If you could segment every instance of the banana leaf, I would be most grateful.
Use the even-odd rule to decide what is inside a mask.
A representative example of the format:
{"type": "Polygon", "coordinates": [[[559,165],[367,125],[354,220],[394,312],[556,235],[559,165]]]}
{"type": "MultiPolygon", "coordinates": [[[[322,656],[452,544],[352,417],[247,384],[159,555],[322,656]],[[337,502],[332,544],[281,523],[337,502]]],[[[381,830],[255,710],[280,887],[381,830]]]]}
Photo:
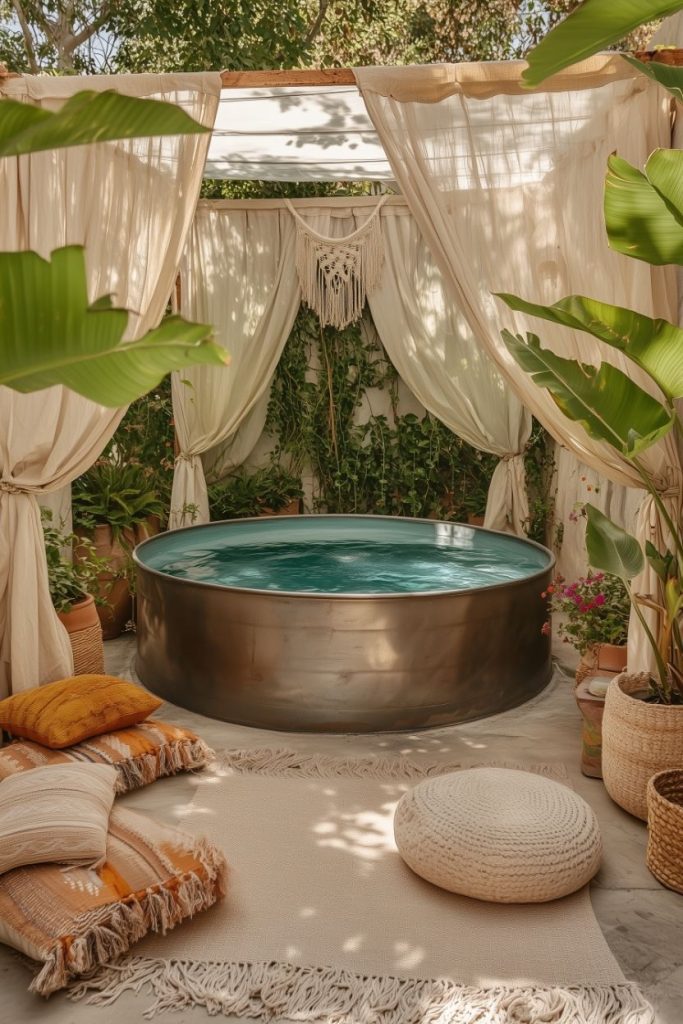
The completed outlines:
{"type": "Polygon", "coordinates": [[[542,348],[538,336],[531,334],[523,337],[504,330],[502,335],[507,347],[517,362],[532,378],[537,385],[548,390],[561,411],[571,420],[581,423],[591,437],[611,445],[627,458],[633,458],[672,430],[675,416],[619,370],[604,362],[598,367],[559,357],[549,350],[542,348]]]}
{"type": "Polygon", "coordinates": [[[225,365],[228,359],[226,352],[211,340],[211,326],[189,322],[178,316],[169,317],[137,341],[122,341],[128,321],[128,311],[113,307],[110,297],[105,296],[92,303],[88,301],[84,252],[81,246],[67,246],[53,252],[49,261],[32,252],[0,252],[0,383],[26,394],[59,383],[96,402],[113,407],[125,405],[149,391],[171,370],[197,364],[225,365]]]}
{"type": "Polygon", "coordinates": [[[644,559],[641,547],[637,539],[618,526],[593,505],[587,504],[586,546],[589,563],[592,567],[618,577],[627,582],[640,573],[644,566],[644,559]]]}
{"type": "Polygon", "coordinates": [[[529,302],[509,293],[496,293],[510,308],[557,324],[588,333],[622,352],[647,372],[670,400],[683,397],[683,330],[663,319],[653,319],[633,311],[582,296],[567,296],[549,307],[529,302]]]}
{"type": "Polygon", "coordinates": [[[604,212],[610,248],[620,253],[656,265],[683,265],[683,188],[681,181],[683,174],[683,152],[656,150],[646,162],[645,174],[618,156],[609,157],[604,198],[604,212]]]}
{"type": "Polygon", "coordinates": [[[8,99],[0,100],[0,157],[14,156],[91,143],[142,137],[207,133],[211,130],[196,122],[178,106],[160,101],[126,96],[111,90],[100,92],[86,90],[74,94],[56,113],[30,104],[8,99]]]}
{"type": "Polygon", "coordinates": [[[683,8],[683,0],[586,0],[550,32],[527,56],[528,68],[523,75],[523,82],[530,87],[538,85],[551,75],[620,41],[641,25],[672,14],[683,8]]]}
{"type": "Polygon", "coordinates": [[[643,62],[634,57],[624,54],[624,59],[643,74],[660,84],[678,100],[683,102],[683,67],[669,65],[656,61],[643,62]]]}

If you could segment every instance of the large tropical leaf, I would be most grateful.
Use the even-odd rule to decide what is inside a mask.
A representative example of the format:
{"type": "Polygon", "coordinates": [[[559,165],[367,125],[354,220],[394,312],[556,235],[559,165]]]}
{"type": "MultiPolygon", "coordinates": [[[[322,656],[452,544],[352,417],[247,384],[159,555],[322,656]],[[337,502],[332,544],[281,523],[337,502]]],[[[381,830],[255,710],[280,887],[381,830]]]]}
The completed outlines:
{"type": "Polygon", "coordinates": [[[669,15],[683,8],[683,0],[586,0],[550,32],[527,56],[529,66],[522,76],[527,86],[535,86],[551,75],[620,41],[641,25],[669,15]]]}
{"type": "Polygon", "coordinates": [[[83,144],[141,137],[206,133],[210,130],[195,121],[177,105],[154,100],[126,96],[111,90],[97,92],[84,90],[75,94],[55,113],[30,104],[7,99],[0,100],[0,158],[83,144]]]}
{"type": "Polygon", "coordinates": [[[618,577],[627,582],[640,573],[644,566],[644,558],[639,541],[614,523],[592,504],[585,505],[587,517],[586,538],[586,546],[589,564],[593,567],[618,577]]]}
{"type": "Polygon", "coordinates": [[[609,158],[604,199],[604,212],[610,247],[619,252],[655,265],[675,264],[683,266],[683,204],[681,179],[683,175],[683,152],[658,150],[648,159],[644,173],[616,155],[609,158]]]}
{"type": "Polygon", "coordinates": [[[609,443],[626,457],[632,458],[654,443],[671,430],[674,420],[673,414],[616,368],[605,362],[596,367],[560,357],[549,350],[541,348],[540,339],[535,335],[528,333],[526,339],[503,330],[502,336],[511,354],[537,385],[548,390],[561,411],[570,419],[582,424],[591,437],[609,443]]]}
{"type": "Polygon", "coordinates": [[[127,404],[154,388],[168,371],[200,363],[223,365],[228,361],[225,351],[211,341],[211,327],[188,322],[177,316],[170,317],[137,341],[123,343],[122,338],[128,321],[128,312],[113,307],[110,298],[104,297],[91,305],[88,300],[83,249],[77,245],[54,250],[49,261],[32,252],[0,252],[0,383],[22,392],[31,392],[59,383],[99,403],[114,407],[127,404]]]}
{"type": "Polygon", "coordinates": [[[528,302],[510,293],[497,294],[512,309],[564,326],[588,333],[624,353],[647,372],[670,399],[683,398],[683,330],[663,319],[652,319],[634,311],[604,303],[582,296],[569,296],[550,306],[528,302]]]}
{"type": "Polygon", "coordinates": [[[665,64],[656,60],[644,62],[624,53],[623,58],[635,68],[648,77],[657,82],[665,88],[680,101],[683,101],[683,67],[665,64]]]}

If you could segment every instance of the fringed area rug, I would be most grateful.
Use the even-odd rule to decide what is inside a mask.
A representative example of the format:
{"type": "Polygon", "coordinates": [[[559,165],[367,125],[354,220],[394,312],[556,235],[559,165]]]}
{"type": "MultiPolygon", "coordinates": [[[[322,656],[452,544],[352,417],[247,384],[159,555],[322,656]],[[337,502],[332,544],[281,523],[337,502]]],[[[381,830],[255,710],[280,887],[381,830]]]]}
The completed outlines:
{"type": "MultiPolygon", "coordinates": [[[[470,766],[422,764],[407,759],[329,758],[282,751],[226,751],[212,769],[199,778],[194,801],[184,809],[183,827],[204,834],[222,847],[231,866],[229,893],[223,903],[166,936],[141,942],[135,956],[124,959],[72,990],[72,996],[100,1004],[112,1002],[126,990],[147,991],[154,997],[144,1014],[202,1006],[211,1014],[233,1015],[259,1021],[323,1022],[327,1024],[654,1024],[654,1015],[636,987],[626,982],[603,937],[593,913],[587,889],[557,902],[534,905],[495,905],[449,894],[414,875],[398,856],[393,839],[392,814],[401,794],[424,777],[470,766]]],[[[562,779],[562,773],[548,766],[508,765],[562,779]]]]}

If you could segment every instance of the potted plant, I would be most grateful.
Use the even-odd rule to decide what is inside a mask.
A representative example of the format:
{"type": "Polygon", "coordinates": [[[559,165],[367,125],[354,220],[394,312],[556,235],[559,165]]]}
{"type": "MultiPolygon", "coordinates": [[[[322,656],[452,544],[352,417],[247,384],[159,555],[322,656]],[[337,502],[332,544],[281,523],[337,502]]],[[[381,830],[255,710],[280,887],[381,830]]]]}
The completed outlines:
{"type": "Polygon", "coordinates": [[[149,489],[147,478],[141,466],[101,460],[74,483],[73,492],[74,531],[80,540],[74,552],[76,562],[86,557],[89,544],[106,567],[98,575],[97,596],[104,599],[99,609],[104,638],[109,639],[119,636],[132,616],[132,588],[134,577],[132,554],[135,545],[158,530],[157,522],[164,509],[155,492],[149,489]]]}
{"type": "Polygon", "coordinates": [[[73,654],[75,674],[100,673],[104,672],[104,654],[102,629],[96,606],[94,593],[98,591],[98,578],[104,567],[102,560],[98,558],[93,547],[85,543],[73,533],[67,534],[63,532],[63,522],[55,527],[51,510],[43,508],[41,512],[44,536],[50,594],[56,611],[69,636],[73,654]],[[74,562],[65,552],[71,553],[76,542],[82,546],[82,557],[74,562]]]}
{"type": "MultiPolygon", "coordinates": [[[[606,690],[609,679],[626,668],[626,646],[630,609],[630,600],[626,588],[619,578],[600,572],[594,573],[589,571],[586,576],[570,583],[559,574],[542,595],[549,600],[549,612],[560,617],[557,631],[563,642],[571,645],[582,657],[577,669],[575,697],[582,716],[582,742],[581,771],[589,777],[602,778],[602,722],[606,690]]],[[[544,632],[550,633],[550,620],[544,626],[544,632]]]]}
{"type": "Polygon", "coordinates": [[[300,479],[277,464],[274,463],[250,473],[243,467],[209,488],[210,517],[214,520],[275,515],[287,515],[298,514],[303,493],[300,479]]]}

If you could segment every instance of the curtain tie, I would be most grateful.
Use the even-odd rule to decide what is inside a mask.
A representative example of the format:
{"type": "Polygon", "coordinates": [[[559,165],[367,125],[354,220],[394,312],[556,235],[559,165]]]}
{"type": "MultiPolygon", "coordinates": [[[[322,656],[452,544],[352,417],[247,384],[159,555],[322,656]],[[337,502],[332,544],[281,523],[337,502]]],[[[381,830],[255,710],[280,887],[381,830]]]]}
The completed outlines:
{"type": "Polygon", "coordinates": [[[198,456],[195,454],[184,452],[179,452],[175,457],[175,463],[184,462],[191,464],[198,456]]]}
{"type": "Polygon", "coordinates": [[[501,456],[500,457],[500,461],[505,462],[510,462],[523,456],[523,452],[518,452],[516,453],[507,453],[501,456]]]}
{"type": "Polygon", "coordinates": [[[30,493],[29,488],[21,487],[11,481],[3,479],[0,479],[0,492],[3,492],[11,494],[26,494],[30,493]]]}

